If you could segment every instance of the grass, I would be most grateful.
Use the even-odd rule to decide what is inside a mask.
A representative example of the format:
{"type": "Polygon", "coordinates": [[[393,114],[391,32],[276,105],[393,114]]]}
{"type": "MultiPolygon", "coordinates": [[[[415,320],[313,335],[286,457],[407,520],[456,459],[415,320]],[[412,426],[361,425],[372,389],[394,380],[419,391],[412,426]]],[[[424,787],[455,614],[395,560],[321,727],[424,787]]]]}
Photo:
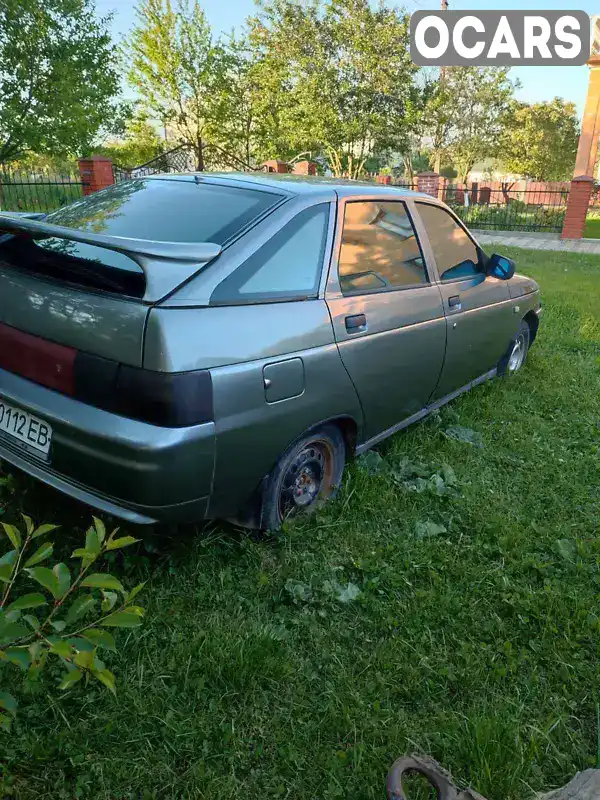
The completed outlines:
{"type": "MultiPolygon", "coordinates": [[[[427,464],[432,473],[449,464],[457,475],[458,489],[442,495],[409,491],[386,474],[369,474],[357,464],[349,467],[340,497],[314,519],[295,524],[274,541],[215,525],[200,530],[158,531],[117,567],[130,584],[146,578],[147,621],[141,630],[122,633],[122,654],[107,661],[118,677],[118,698],[93,687],[58,695],[50,677],[30,693],[19,692],[20,713],[11,735],[0,741],[5,791],[18,800],[103,800],[275,798],[372,800],[383,797],[385,773],[397,755],[417,749],[431,755],[491,800],[521,800],[567,782],[576,771],[596,763],[596,701],[599,695],[600,579],[600,257],[514,250],[506,252],[542,285],[545,311],[539,338],[522,373],[477,388],[435,417],[396,436],[379,449],[388,465],[405,457],[427,464]],[[456,423],[482,434],[482,448],[448,438],[442,432],[456,423]],[[415,535],[415,524],[431,520],[448,531],[424,538],[415,535]],[[358,586],[361,594],[345,603],[339,587],[358,586]]],[[[17,474],[4,516],[12,519],[19,508],[64,526],[65,552],[71,546],[70,530],[87,525],[89,511],[17,474]]]]}
{"type": "Polygon", "coordinates": [[[585,229],[584,230],[584,238],[593,238],[600,239],[600,217],[592,216],[588,216],[585,229]]]}

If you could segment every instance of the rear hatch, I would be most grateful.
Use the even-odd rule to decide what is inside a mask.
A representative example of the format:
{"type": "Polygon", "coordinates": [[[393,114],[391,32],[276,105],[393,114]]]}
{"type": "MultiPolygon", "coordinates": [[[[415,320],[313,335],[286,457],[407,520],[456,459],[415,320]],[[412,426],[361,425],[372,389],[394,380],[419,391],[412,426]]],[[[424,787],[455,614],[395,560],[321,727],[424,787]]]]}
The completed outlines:
{"type": "Polygon", "coordinates": [[[80,353],[133,367],[141,367],[146,320],[150,308],[217,257],[222,247],[243,233],[247,227],[282,201],[284,195],[189,175],[145,178],[122,182],[46,216],[36,215],[0,214],[0,367],[61,390],[44,373],[44,362],[51,361],[50,369],[64,373],[70,358],[80,353]],[[48,349],[48,342],[59,347],[48,349]]]}

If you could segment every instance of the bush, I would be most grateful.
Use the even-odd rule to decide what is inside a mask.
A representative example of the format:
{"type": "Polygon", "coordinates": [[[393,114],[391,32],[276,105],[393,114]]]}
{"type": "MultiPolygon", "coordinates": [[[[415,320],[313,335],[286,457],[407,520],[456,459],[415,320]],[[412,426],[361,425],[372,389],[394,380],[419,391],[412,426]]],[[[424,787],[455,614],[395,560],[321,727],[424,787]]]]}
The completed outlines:
{"type": "MultiPolygon", "coordinates": [[[[36,681],[50,659],[57,659],[66,667],[58,689],[67,689],[83,679],[86,685],[92,677],[115,693],[115,677],[98,656],[99,648],[116,652],[116,641],[108,629],[139,627],[144,610],[133,602],[144,584],[140,584],[128,592],[117,578],[105,572],[90,572],[91,567],[108,552],[124,548],[138,541],[130,536],[117,537],[118,528],[107,537],[104,525],[98,518],[86,533],[84,547],[75,550],[71,557],[79,562],[73,575],[65,563],[56,563],[50,568],[47,563],[52,555],[54,546],[50,537],[58,526],[47,524],[36,527],[30,518],[23,515],[25,530],[21,532],[16,526],[1,523],[12,548],[0,558],[0,607],[0,689],[6,668],[20,668],[26,681],[36,681]]],[[[6,691],[0,691],[0,727],[8,731],[17,710],[17,700],[6,691]]]]}

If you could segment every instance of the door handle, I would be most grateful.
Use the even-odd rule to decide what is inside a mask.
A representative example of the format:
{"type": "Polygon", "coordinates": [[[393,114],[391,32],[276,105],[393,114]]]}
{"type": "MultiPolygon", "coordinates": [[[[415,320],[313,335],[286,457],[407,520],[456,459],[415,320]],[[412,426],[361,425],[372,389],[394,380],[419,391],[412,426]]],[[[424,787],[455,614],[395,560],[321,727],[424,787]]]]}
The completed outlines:
{"type": "Polygon", "coordinates": [[[345,325],[347,332],[355,333],[360,332],[366,330],[367,326],[367,320],[365,314],[359,314],[357,315],[349,316],[345,318],[345,325]]]}
{"type": "Polygon", "coordinates": [[[461,301],[460,296],[456,295],[448,298],[448,304],[449,308],[459,312],[462,308],[462,304],[461,301]]]}

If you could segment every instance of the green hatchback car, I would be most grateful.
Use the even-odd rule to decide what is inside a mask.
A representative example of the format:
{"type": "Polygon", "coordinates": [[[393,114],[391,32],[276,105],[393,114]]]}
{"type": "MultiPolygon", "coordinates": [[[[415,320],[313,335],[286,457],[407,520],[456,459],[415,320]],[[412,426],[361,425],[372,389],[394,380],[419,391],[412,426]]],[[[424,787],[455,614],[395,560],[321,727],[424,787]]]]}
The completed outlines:
{"type": "Polygon", "coordinates": [[[89,505],[137,523],[230,517],[249,525],[276,530],[289,515],[312,509],[331,495],[340,484],[345,462],[487,378],[520,369],[537,333],[541,308],[539,288],[532,279],[514,274],[514,263],[498,255],[488,257],[452,210],[430,196],[390,187],[339,181],[279,179],[262,174],[168,174],[125,181],[50,214],[0,214],[0,458],[89,505]]]}

